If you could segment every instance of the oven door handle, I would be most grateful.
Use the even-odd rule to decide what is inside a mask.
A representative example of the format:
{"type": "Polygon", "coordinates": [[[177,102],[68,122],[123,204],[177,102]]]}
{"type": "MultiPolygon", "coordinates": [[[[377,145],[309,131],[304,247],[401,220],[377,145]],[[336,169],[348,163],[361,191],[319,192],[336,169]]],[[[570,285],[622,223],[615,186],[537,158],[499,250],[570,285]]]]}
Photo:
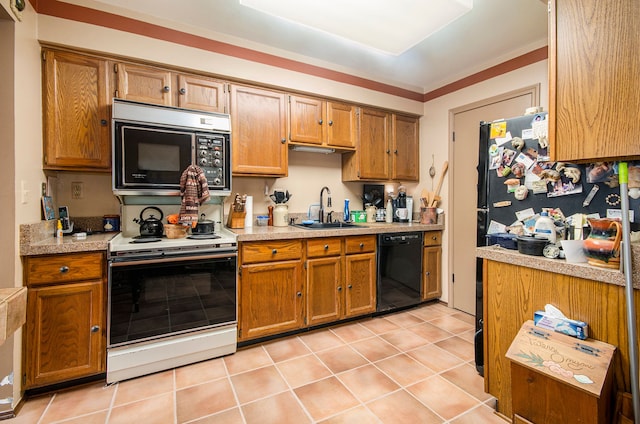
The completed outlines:
{"type": "Polygon", "coordinates": [[[222,254],[202,255],[178,256],[165,256],[155,259],[143,259],[139,260],[131,259],[116,261],[110,261],[110,267],[118,267],[138,265],[157,264],[169,262],[179,262],[197,260],[222,259],[228,259],[230,260],[237,257],[237,253],[227,253],[222,254]]]}

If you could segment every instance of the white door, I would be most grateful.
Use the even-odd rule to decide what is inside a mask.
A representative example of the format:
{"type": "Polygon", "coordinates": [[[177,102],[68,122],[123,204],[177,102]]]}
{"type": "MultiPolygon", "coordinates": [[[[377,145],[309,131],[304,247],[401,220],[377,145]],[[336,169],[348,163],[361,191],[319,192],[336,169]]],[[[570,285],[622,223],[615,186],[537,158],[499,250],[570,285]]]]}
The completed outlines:
{"type": "Polygon", "coordinates": [[[451,111],[451,128],[455,135],[452,156],[452,174],[453,182],[451,190],[452,229],[450,241],[449,259],[452,276],[450,290],[450,306],[475,316],[476,282],[476,269],[477,193],[477,174],[479,139],[479,125],[481,121],[491,121],[502,118],[508,118],[523,115],[527,107],[537,106],[539,95],[539,86],[537,85],[458,108],[451,111]]]}

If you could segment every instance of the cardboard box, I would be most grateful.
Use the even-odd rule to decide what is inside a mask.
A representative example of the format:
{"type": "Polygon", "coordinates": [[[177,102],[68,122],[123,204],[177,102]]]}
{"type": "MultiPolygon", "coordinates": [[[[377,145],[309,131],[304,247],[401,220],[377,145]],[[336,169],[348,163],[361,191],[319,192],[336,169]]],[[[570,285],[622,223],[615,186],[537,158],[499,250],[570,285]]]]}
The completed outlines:
{"type": "Polygon", "coordinates": [[[536,311],[534,315],[534,322],[536,326],[561,333],[567,335],[583,340],[587,339],[588,335],[588,327],[587,323],[581,321],[573,320],[566,318],[560,318],[549,316],[543,311],[536,311]]]}

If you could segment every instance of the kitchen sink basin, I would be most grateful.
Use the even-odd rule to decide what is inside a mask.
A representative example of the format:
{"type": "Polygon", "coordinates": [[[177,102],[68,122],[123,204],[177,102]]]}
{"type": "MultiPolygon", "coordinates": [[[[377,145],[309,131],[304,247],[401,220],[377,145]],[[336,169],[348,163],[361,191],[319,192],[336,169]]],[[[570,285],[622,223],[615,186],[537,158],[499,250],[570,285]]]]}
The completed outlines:
{"type": "Polygon", "coordinates": [[[337,222],[325,223],[315,222],[312,224],[294,224],[292,225],[299,228],[310,229],[331,229],[352,228],[366,228],[366,226],[361,225],[353,223],[343,222],[337,222]]]}

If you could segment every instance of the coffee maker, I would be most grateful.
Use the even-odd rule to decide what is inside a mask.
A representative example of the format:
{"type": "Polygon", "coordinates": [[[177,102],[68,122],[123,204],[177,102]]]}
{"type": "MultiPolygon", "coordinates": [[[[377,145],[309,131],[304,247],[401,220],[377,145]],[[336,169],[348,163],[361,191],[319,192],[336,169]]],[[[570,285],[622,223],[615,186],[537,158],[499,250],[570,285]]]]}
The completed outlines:
{"type": "Polygon", "coordinates": [[[408,209],[406,192],[403,186],[399,188],[398,196],[392,201],[393,209],[393,221],[396,222],[406,223],[410,221],[410,212],[408,209]]]}

